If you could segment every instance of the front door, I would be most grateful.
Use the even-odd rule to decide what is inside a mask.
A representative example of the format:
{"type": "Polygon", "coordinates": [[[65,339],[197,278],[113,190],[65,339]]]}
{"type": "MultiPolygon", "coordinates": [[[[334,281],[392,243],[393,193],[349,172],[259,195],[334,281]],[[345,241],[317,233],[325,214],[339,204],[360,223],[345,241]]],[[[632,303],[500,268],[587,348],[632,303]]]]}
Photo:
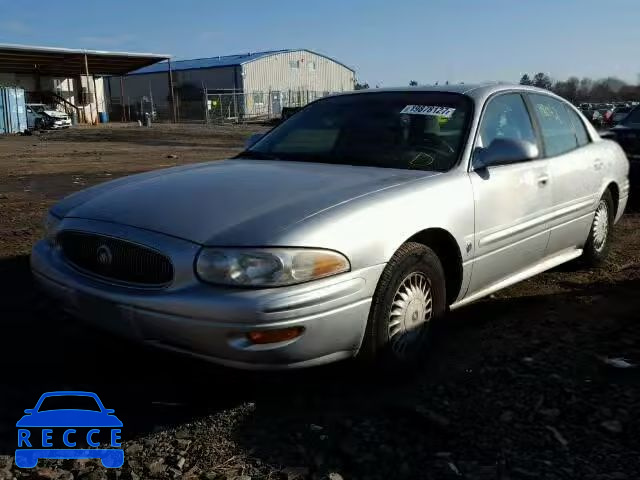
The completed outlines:
{"type": "MultiPolygon", "coordinates": [[[[471,281],[467,297],[510,277],[540,261],[544,257],[549,236],[548,226],[545,217],[551,206],[551,196],[548,160],[543,158],[524,162],[493,166],[469,173],[474,192],[475,212],[475,246],[471,281]]],[[[519,93],[506,93],[492,98],[488,101],[480,123],[476,148],[486,147],[496,138],[511,138],[539,144],[526,104],[519,93]]]]}

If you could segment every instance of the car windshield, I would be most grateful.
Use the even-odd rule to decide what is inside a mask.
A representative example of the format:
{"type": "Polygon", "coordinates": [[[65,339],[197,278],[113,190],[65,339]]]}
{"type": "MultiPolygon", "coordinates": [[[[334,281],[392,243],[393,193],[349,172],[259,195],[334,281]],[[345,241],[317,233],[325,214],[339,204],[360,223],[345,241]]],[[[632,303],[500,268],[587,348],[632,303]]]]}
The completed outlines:
{"type": "Polygon", "coordinates": [[[375,92],[326,98],[313,103],[275,129],[238,157],[243,158],[270,159],[406,169],[445,171],[451,169],[458,161],[466,136],[472,105],[471,99],[462,95],[438,92],[375,92]]]}
{"type": "Polygon", "coordinates": [[[71,409],[78,410],[101,411],[100,407],[94,398],[89,396],[61,395],[59,396],[51,396],[44,399],[38,410],[39,412],[57,410],[66,410],[71,409]]]}
{"type": "Polygon", "coordinates": [[[640,107],[636,107],[626,116],[622,122],[623,125],[640,125],[640,107]]]}

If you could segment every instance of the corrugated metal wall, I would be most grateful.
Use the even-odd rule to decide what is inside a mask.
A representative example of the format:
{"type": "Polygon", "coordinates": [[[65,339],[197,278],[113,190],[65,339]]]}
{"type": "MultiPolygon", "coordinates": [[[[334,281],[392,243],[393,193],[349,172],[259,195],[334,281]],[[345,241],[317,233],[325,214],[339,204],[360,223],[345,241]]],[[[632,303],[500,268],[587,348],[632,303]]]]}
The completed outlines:
{"type": "Polygon", "coordinates": [[[0,134],[19,133],[27,130],[27,123],[25,97],[25,93],[24,89],[17,87],[0,87],[0,134]]]}
{"type": "Polygon", "coordinates": [[[350,91],[354,89],[354,72],[342,65],[326,57],[303,50],[280,53],[265,57],[243,65],[243,89],[245,93],[276,91],[301,91],[331,92],[350,91]]]}

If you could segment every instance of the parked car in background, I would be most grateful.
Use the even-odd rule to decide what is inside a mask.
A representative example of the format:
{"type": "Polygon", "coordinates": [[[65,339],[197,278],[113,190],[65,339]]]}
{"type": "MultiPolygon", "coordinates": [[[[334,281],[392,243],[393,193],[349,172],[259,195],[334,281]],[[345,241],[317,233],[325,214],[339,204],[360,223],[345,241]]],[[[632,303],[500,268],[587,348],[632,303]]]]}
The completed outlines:
{"type": "Polygon", "coordinates": [[[45,104],[26,104],[27,120],[27,125],[30,130],[51,129],[69,128],[72,124],[71,119],[65,112],[61,112],[45,104]]]}
{"type": "Polygon", "coordinates": [[[602,136],[613,139],[619,143],[631,161],[640,161],[640,106],[636,106],[627,113],[621,121],[602,136]]]}
{"type": "Polygon", "coordinates": [[[633,108],[629,106],[619,106],[614,109],[611,117],[610,126],[612,127],[620,123],[628,114],[633,108]]]}
{"type": "Polygon", "coordinates": [[[541,88],[490,84],[366,90],[317,99],[262,137],[253,137],[247,149],[232,159],[151,172],[107,182],[74,194],[52,207],[45,222],[46,237],[32,248],[31,264],[36,280],[72,314],[118,333],[160,347],[235,367],[261,369],[306,367],[358,356],[399,372],[421,359],[427,349],[432,328],[447,312],[575,258],[594,266],[607,258],[612,228],[623,214],[627,201],[629,164],[619,144],[602,139],[572,104],[541,88]]]}
{"type": "Polygon", "coordinates": [[[640,106],[636,106],[621,120],[612,128],[607,132],[603,134],[604,138],[612,139],[619,143],[627,155],[630,162],[630,184],[631,194],[630,199],[634,208],[640,208],[640,106]]]}

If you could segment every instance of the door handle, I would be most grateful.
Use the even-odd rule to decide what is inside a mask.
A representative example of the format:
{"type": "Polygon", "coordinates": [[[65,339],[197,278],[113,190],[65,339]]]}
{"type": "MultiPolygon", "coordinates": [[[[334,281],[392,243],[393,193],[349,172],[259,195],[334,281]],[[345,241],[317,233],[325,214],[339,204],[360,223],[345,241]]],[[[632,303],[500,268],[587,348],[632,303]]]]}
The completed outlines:
{"type": "Polygon", "coordinates": [[[543,176],[538,177],[538,185],[541,187],[543,187],[547,185],[549,181],[549,177],[547,175],[543,175],[543,176]]]}
{"type": "Polygon", "coordinates": [[[599,159],[595,159],[593,164],[595,170],[599,170],[602,169],[603,165],[603,161],[599,159]]]}

